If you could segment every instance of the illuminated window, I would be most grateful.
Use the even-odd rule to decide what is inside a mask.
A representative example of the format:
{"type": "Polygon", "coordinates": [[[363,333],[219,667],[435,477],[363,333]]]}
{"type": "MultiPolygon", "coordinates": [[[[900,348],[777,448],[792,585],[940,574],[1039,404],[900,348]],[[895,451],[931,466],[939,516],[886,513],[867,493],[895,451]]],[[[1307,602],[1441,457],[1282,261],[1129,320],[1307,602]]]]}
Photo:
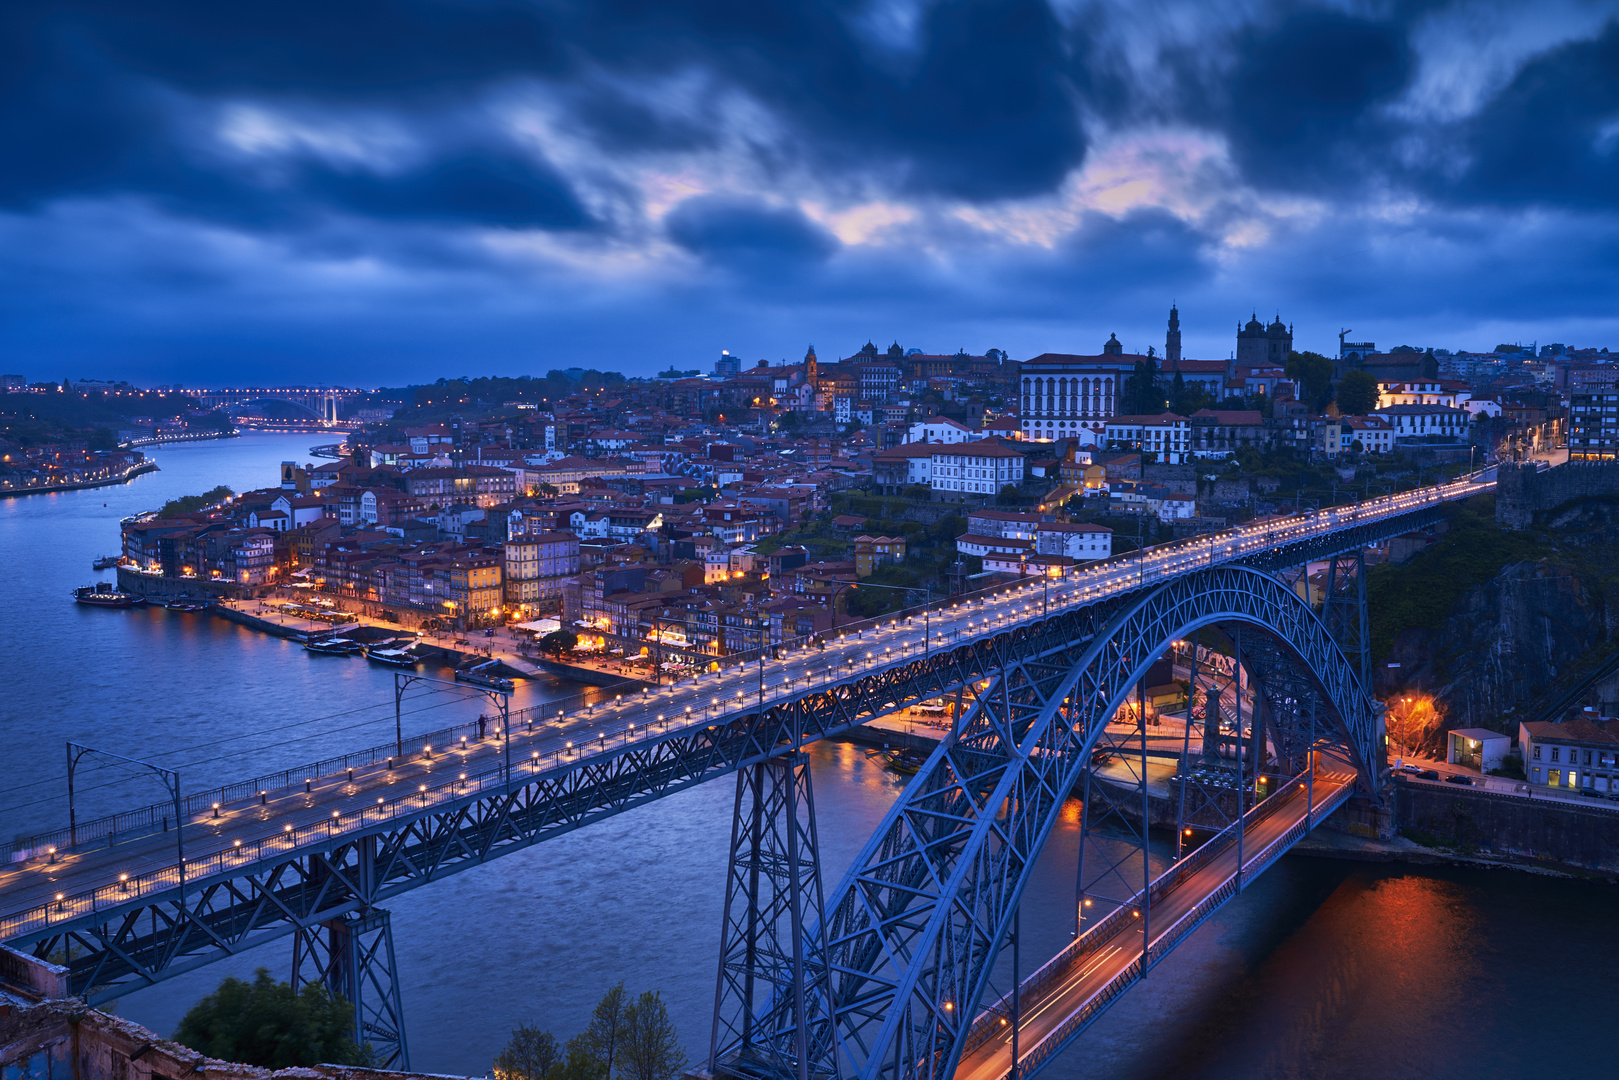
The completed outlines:
{"type": "Polygon", "coordinates": [[[1569,770],[1567,776],[1567,787],[1571,789],[1577,787],[1577,773],[1573,770],[1569,770]]]}
{"type": "Polygon", "coordinates": [[[1542,756],[1542,748],[1536,744],[1533,748],[1533,760],[1541,760],[1542,756]]]}
{"type": "Polygon", "coordinates": [[[1548,770],[1548,784],[1555,787],[1561,785],[1561,770],[1556,769],[1548,770]]]}

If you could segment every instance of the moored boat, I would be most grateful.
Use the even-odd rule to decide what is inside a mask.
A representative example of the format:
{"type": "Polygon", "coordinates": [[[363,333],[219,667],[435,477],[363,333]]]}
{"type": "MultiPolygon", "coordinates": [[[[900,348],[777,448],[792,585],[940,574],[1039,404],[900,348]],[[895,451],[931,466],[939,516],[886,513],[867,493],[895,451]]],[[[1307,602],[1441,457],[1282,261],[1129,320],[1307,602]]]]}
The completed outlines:
{"type": "Polygon", "coordinates": [[[415,654],[406,649],[390,648],[373,646],[364,648],[364,655],[369,660],[391,666],[400,667],[413,667],[418,663],[419,659],[415,654]]]}
{"type": "Polygon", "coordinates": [[[94,570],[99,571],[110,569],[117,566],[121,560],[121,556],[115,555],[101,557],[95,559],[92,565],[94,570]]]}
{"type": "Polygon", "coordinates": [[[78,588],[72,593],[76,602],[90,606],[113,608],[127,608],[143,604],[147,601],[143,595],[119,592],[110,583],[102,582],[95,585],[78,588]]]}
{"type": "Polygon", "coordinates": [[[360,643],[346,638],[334,637],[314,638],[305,641],[303,646],[305,650],[322,655],[351,655],[360,651],[362,647],[360,643]]]}
{"type": "Polygon", "coordinates": [[[515,687],[515,682],[511,679],[495,674],[491,669],[498,663],[494,661],[488,661],[468,668],[458,668],[454,674],[455,680],[495,690],[510,693],[515,687]]]}

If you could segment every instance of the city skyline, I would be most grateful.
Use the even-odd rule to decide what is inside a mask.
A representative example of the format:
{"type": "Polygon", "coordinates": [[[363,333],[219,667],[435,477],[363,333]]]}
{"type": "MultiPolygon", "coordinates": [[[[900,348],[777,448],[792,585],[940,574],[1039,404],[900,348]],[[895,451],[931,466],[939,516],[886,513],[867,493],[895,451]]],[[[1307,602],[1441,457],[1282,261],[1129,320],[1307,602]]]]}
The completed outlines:
{"type": "Polygon", "coordinates": [[[17,3],[1,15],[14,89],[0,123],[15,151],[0,177],[0,277],[9,299],[0,366],[39,377],[118,377],[187,383],[228,368],[234,381],[400,382],[589,365],[637,374],[709,365],[722,348],[752,360],[793,360],[811,340],[836,355],[878,336],[935,351],[1091,351],[1113,331],[1132,349],[1160,343],[1167,305],[1180,305],[1187,356],[1224,358],[1236,322],[1278,314],[1298,328],[1298,347],[1330,353],[1346,327],[1360,340],[1481,350],[1514,340],[1605,345],[1616,327],[1606,302],[1618,233],[1612,149],[1619,30],[1611,4],[1271,5],[1246,11],[1189,4],[1061,4],[679,5],[587,11],[522,4],[354,6],[339,20],[318,4],[212,6],[166,0],[129,23],[109,4],[17,3]]]}

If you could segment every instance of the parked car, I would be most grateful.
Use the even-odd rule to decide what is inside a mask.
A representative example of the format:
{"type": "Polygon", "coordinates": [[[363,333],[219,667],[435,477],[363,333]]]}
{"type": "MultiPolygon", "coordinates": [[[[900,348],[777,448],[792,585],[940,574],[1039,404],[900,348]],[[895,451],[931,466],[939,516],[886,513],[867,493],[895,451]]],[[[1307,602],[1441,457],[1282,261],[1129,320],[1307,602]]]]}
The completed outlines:
{"type": "Polygon", "coordinates": [[[1411,763],[1405,763],[1398,767],[1401,771],[1412,774],[1419,775],[1423,774],[1425,770],[1423,766],[1411,763]]]}
{"type": "Polygon", "coordinates": [[[1424,769],[1416,774],[1417,777],[1425,780],[1440,780],[1440,775],[1436,770],[1428,769],[1424,769]]]}
{"type": "Polygon", "coordinates": [[[1595,788],[1585,787],[1580,789],[1579,794],[1584,797],[1601,799],[1607,797],[1607,793],[1599,792],[1595,788]]]}
{"type": "Polygon", "coordinates": [[[1450,774],[1444,777],[1444,782],[1454,784],[1458,784],[1472,786],[1472,778],[1463,774],[1450,774]]]}

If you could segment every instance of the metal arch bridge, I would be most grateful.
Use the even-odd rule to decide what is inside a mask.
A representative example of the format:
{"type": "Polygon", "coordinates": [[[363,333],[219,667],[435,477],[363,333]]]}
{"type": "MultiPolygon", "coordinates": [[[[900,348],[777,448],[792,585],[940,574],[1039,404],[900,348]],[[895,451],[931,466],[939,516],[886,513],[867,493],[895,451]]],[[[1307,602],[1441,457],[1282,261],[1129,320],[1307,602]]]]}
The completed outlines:
{"type": "Polygon", "coordinates": [[[1358,787],[1375,797],[1381,710],[1366,697],[1363,579],[1351,574],[1329,588],[1322,618],[1275,574],[1319,559],[1350,569],[1339,555],[1435,522],[1447,502],[1494,488],[1483,476],[1332,510],[1263,522],[1094,564],[1064,578],[913,608],[830,643],[795,642],[744,657],[720,674],[583,708],[546,706],[488,733],[454,729],[193,796],[15,843],[0,879],[0,940],[66,967],[72,988],[96,1004],[283,936],[294,937],[294,979],[321,979],[356,1005],[359,1034],[397,1068],[409,1062],[386,900],[426,883],[720,775],[739,774],[711,1066],[737,1076],[987,1076],[1037,1068],[1198,923],[1358,787]],[[1165,646],[1205,631],[1235,656],[1192,675],[1202,726],[1199,766],[1179,786],[1177,820],[1208,838],[1167,872],[1131,891],[1125,860],[1096,868],[1084,898],[1115,905],[1009,998],[978,1012],[993,964],[1016,924],[1017,899],[1064,798],[1084,783],[1086,829],[1113,818],[1146,849],[1148,742],[1144,709],[1134,711],[1141,763],[1131,796],[1094,778],[1097,752],[1128,758],[1132,732],[1109,720],[1165,646]],[[906,791],[842,885],[822,904],[803,747],[914,703],[949,695],[957,701],[955,728],[906,791]]]}

